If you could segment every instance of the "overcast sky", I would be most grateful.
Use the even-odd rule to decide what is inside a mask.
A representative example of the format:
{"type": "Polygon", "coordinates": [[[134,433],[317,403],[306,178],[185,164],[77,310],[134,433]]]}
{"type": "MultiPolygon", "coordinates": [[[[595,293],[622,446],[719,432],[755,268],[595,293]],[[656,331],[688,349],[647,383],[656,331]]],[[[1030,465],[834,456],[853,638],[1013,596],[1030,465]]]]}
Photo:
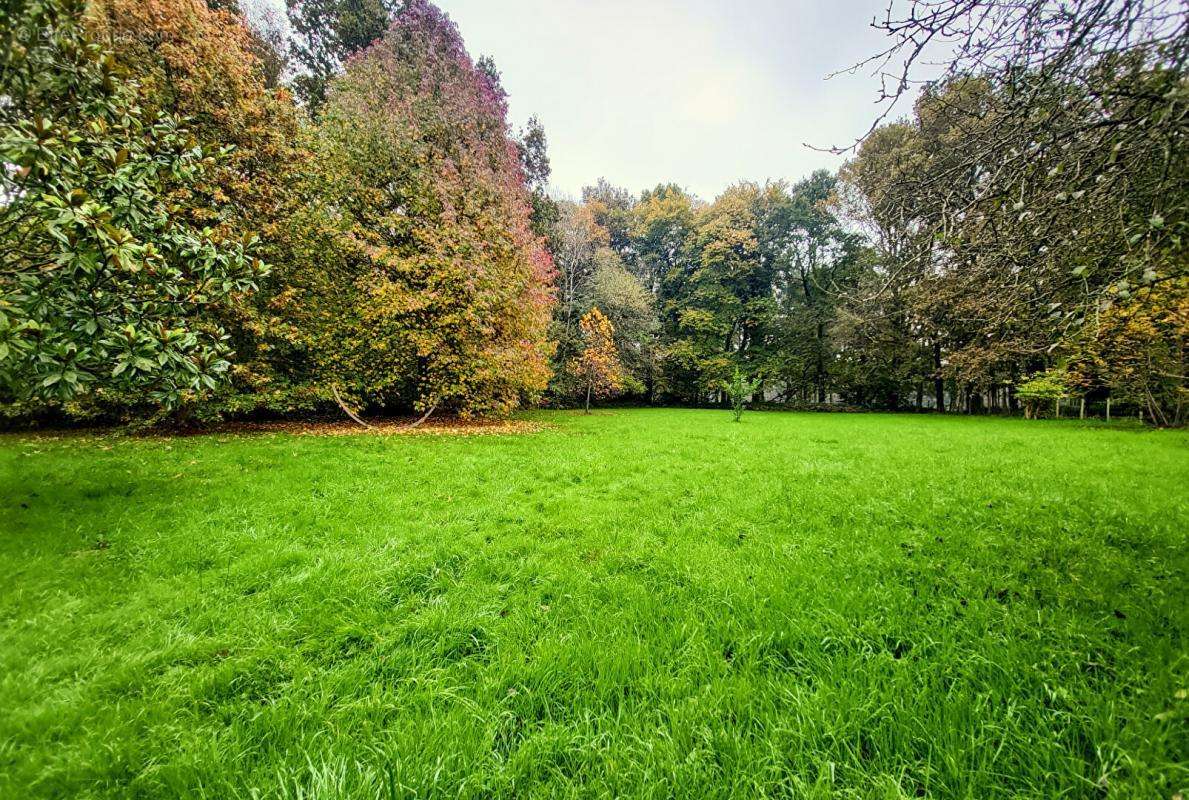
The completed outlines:
{"type": "MultiPolygon", "coordinates": [[[[870,24],[885,13],[887,0],[434,0],[457,22],[471,56],[492,55],[508,92],[511,121],[517,129],[535,113],[547,131],[554,194],[577,197],[582,187],[602,177],[635,193],[661,182],[675,182],[708,200],[738,180],[799,179],[818,167],[837,168],[844,159],[805,146],[849,145],[876,118],[878,82],[869,69],[828,79],[830,73],[843,70],[886,47],[886,41],[870,24]]],[[[240,0],[250,10],[269,7],[283,9],[285,0],[240,0]]]]}
{"type": "Polygon", "coordinates": [[[508,92],[512,123],[518,126],[534,113],[543,121],[548,137],[554,191],[574,195],[601,176],[636,193],[660,182],[677,182],[708,200],[739,179],[799,178],[820,167],[837,168],[842,158],[804,147],[851,143],[874,119],[878,81],[868,72],[825,78],[882,49],[885,40],[869,24],[886,9],[886,0],[449,0],[437,0],[459,27],[472,57],[493,56],[508,92]]]}

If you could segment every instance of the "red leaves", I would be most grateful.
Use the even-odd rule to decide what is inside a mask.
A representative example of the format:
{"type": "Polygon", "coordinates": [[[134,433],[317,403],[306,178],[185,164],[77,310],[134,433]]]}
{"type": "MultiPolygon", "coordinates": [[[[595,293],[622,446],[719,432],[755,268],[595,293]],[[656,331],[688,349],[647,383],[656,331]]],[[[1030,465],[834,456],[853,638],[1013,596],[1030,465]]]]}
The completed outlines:
{"type": "Polygon", "coordinates": [[[318,380],[353,386],[369,402],[404,407],[435,405],[465,413],[505,412],[538,395],[547,384],[552,263],[529,227],[530,204],[506,121],[503,100],[492,92],[487,77],[470,62],[454,24],[433,5],[415,0],[406,4],[385,37],[349,61],[345,75],[335,81],[313,138],[314,172],[309,183],[317,203],[299,226],[320,225],[320,230],[304,231],[297,255],[297,280],[317,288],[292,312],[322,367],[318,380]],[[334,307],[331,315],[317,315],[315,308],[334,307]]]}

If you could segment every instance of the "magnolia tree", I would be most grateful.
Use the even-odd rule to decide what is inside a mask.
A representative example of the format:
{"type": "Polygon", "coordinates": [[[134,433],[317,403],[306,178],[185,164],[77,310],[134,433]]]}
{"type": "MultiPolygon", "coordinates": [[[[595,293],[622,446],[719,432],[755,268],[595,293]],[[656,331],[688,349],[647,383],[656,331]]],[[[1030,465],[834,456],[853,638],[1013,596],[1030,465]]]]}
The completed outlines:
{"type": "Polygon", "coordinates": [[[61,401],[113,392],[149,400],[168,408],[213,388],[229,368],[227,337],[212,318],[218,306],[252,289],[266,267],[250,253],[254,241],[225,241],[186,218],[170,201],[195,186],[221,153],[204,152],[175,116],[142,110],[137,84],[125,81],[112,55],[85,35],[83,0],[25,3],[0,23],[4,54],[0,69],[0,247],[0,391],[11,400],[61,401]]]}

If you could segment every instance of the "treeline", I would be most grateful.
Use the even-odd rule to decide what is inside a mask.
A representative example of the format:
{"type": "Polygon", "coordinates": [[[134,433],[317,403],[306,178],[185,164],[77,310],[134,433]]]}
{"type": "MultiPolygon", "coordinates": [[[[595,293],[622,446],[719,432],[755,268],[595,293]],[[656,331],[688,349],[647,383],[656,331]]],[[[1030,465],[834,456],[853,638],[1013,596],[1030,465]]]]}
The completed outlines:
{"type": "Polygon", "coordinates": [[[1166,3],[1089,0],[1071,11],[1053,5],[917,0],[902,17],[881,24],[907,54],[891,100],[905,93],[918,43],[936,35],[955,42],[955,58],[944,78],[926,83],[907,118],[880,124],[864,137],[838,174],[817,173],[800,183],[738,184],[708,205],[669,185],[636,196],[603,184],[587,189],[580,204],[564,204],[552,245],[562,282],[554,326],[559,345],[554,390],[561,399],[575,392],[565,376],[568,356],[582,345],[572,322],[589,306],[614,312],[626,390],[655,402],[720,403],[736,367],[758,384],[756,400],[803,404],[840,403],[866,408],[1052,414],[1062,402],[1113,404],[1159,425],[1182,424],[1189,409],[1185,347],[1189,336],[1189,80],[1189,17],[1166,3]]]}
{"type": "Polygon", "coordinates": [[[637,197],[604,182],[584,190],[582,203],[564,203],[550,237],[561,288],[553,326],[558,345],[552,393],[559,402],[582,390],[581,381],[574,382],[568,366],[584,344],[576,323],[589,308],[598,307],[612,322],[625,378],[621,390],[654,403],[725,403],[725,388],[736,367],[761,379],[757,394],[779,401],[821,403],[845,389],[838,361],[839,346],[834,328],[840,294],[872,267],[872,253],[861,235],[846,228],[829,206],[837,187],[837,179],[823,170],[798,183],[737,184],[708,204],[673,185],[662,185],[637,197]]]}
{"type": "Polygon", "coordinates": [[[601,181],[575,202],[550,199],[545,135],[538,122],[512,132],[497,68],[489,58],[472,61],[450,19],[426,0],[288,0],[288,25],[250,24],[228,0],[11,0],[2,19],[0,77],[0,401],[9,417],[65,416],[78,419],[182,418],[360,409],[401,413],[500,413],[527,404],[577,405],[615,394],[635,403],[726,404],[729,385],[755,387],[753,400],[801,406],[1048,413],[1060,399],[1109,400],[1162,425],[1184,422],[1189,301],[1185,244],[1189,198],[1189,41],[1185,20],[1158,2],[1089,1],[1072,16],[1030,5],[914,0],[906,17],[884,26],[909,51],[896,95],[905,91],[917,41],[935,27],[964,34],[947,73],[918,93],[910,116],[873,127],[837,174],[820,171],[798,182],[738,183],[708,203],[669,183],[636,195],[601,181]]]}

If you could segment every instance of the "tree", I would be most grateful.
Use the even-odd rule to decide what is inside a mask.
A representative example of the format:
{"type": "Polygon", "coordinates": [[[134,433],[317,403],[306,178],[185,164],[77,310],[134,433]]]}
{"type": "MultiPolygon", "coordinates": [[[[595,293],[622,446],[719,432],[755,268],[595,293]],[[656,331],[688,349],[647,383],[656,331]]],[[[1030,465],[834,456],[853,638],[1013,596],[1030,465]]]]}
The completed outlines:
{"type": "Polygon", "coordinates": [[[635,256],[636,273],[643,284],[662,303],[666,300],[665,289],[669,283],[678,280],[686,265],[685,260],[688,254],[687,242],[694,225],[696,200],[675,184],[666,184],[644,192],[639,202],[632,207],[630,218],[630,249],[635,256]]]}
{"type": "Polygon", "coordinates": [[[767,185],[757,204],[757,238],[763,260],[773,267],[773,293],[777,308],[772,320],[771,337],[763,357],[765,374],[784,383],[786,396],[802,396],[824,404],[829,388],[833,345],[828,335],[840,295],[854,285],[861,238],[844,228],[831,207],[838,179],[822,169],[789,188],[781,183],[767,185]]]}
{"type": "Polygon", "coordinates": [[[547,139],[543,125],[537,117],[533,116],[528,121],[518,136],[517,144],[521,168],[528,188],[531,194],[533,231],[539,236],[547,237],[559,220],[560,214],[559,206],[547,193],[548,180],[551,173],[551,168],[547,150],[547,139]]]}
{"type": "Polygon", "coordinates": [[[507,128],[505,101],[467,55],[457,29],[441,11],[423,0],[408,0],[383,38],[351,61],[345,74],[334,81],[311,142],[315,165],[303,190],[310,200],[295,227],[309,233],[295,244],[284,293],[277,298],[278,313],[288,321],[309,381],[327,398],[335,393],[382,407],[427,410],[441,408],[466,413],[499,413],[535,399],[549,378],[547,329],[552,305],[553,266],[541,240],[530,230],[530,207],[516,148],[507,128]]]}
{"type": "Polygon", "coordinates": [[[904,134],[908,145],[894,155],[915,168],[894,171],[864,170],[881,192],[870,197],[874,211],[892,197],[910,248],[898,263],[914,265],[910,307],[934,347],[939,406],[943,373],[967,408],[983,393],[998,397],[1015,378],[1044,370],[1077,353],[1078,343],[1095,337],[1102,310],[1132,297],[1164,303],[1171,295],[1152,289],[1185,276],[1185,234],[1189,227],[1189,103],[1184,72],[1189,55],[1189,20],[1176,5],[1162,0],[1012,3],[995,0],[913,0],[892,6],[881,26],[893,42],[875,61],[900,63],[882,97],[891,104],[907,92],[928,47],[952,48],[953,55],[942,77],[925,83],[911,123],[877,127],[864,139],[859,161],[873,140],[904,134]]]}
{"type": "Polygon", "coordinates": [[[639,393],[654,385],[657,371],[655,337],[659,326],[652,296],[634,275],[625,268],[621,259],[607,247],[596,252],[594,270],[589,281],[584,304],[603,312],[612,326],[618,359],[622,366],[623,390],[630,393],[639,393]]]}
{"type": "Polygon", "coordinates": [[[593,307],[580,321],[584,345],[575,362],[573,372],[581,378],[585,387],[585,413],[589,414],[592,397],[608,397],[619,391],[623,384],[622,371],[614,340],[614,329],[610,322],[597,307],[593,307]]]}
{"type": "Polygon", "coordinates": [[[287,88],[268,86],[267,70],[257,54],[260,39],[247,28],[244,18],[227,11],[213,11],[198,0],[90,0],[86,21],[93,37],[110,43],[118,69],[141,84],[141,103],[146,109],[181,116],[202,149],[222,154],[218,161],[206,167],[195,185],[180,188],[169,204],[196,227],[210,227],[215,238],[232,241],[257,239],[256,253],[274,268],[248,302],[225,303],[213,310],[235,353],[229,380],[205,405],[205,413],[244,412],[259,408],[285,412],[312,407],[318,400],[296,377],[304,369],[286,322],[275,313],[274,300],[283,290],[294,239],[304,236],[294,216],[307,208],[301,176],[311,170],[299,123],[299,113],[287,88]]]}
{"type": "Polygon", "coordinates": [[[608,232],[611,248],[624,259],[630,261],[632,257],[631,214],[634,204],[633,196],[628,190],[614,186],[601,177],[595,185],[584,187],[582,191],[582,203],[590,209],[597,224],[608,232]]]}
{"type": "Polygon", "coordinates": [[[1083,337],[1072,350],[1070,377],[1084,389],[1105,388],[1114,399],[1139,405],[1147,419],[1158,425],[1175,426],[1184,424],[1189,410],[1189,394],[1184,377],[1189,373],[1189,278],[1173,282],[1164,282],[1125,298],[1117,297],[1099,313],[1097,320],[1086,327],[1083,337]]]}
{"type": "Polygon", "coordinates": [[[745,378],[740,368],[736,365],[730,382],[724,382],[724,388],[731,400],[734,422],[740,422],[746,406],[747,399],[760,387],[762,382],[757,379],[751,379],[745,378]]]}
{"type": "Polygon", "coordinates": [[[1016,388],[1016,396],[1023,402],[1026,419],[1039,416],[1040,409],[1045,405],[1051,403],[1054,409],[1054,416],[1059,416],[1059,401],[1068,394],[1069,388],[1064,370],[1055,369],[1038,374],[1023,382],[1016,388]]]}
{"type": "Polygon", "coordinates": [[[518,137],[517,146],[521,166],[527,184],[531,189],[543,191],[546,187],[552,170],[547,152],[547,140],[544,128],[539,119],[534,115],[528,121],[518,137]]]}
{"type": "Polygon", "coordinates": [[[557,294],[556,321],[554,337],[559,341],[559,357],[564,361],[573,356],[569,346],[575,341],[577,322],[585,310],[583,303],[588,291],[589,282],[594,273],[596,254],[610,245],[607,231],[598,224],[589,206],[563,202],[559,208],[559,218],[552,235],[551,249],[557,270],[557,294]]]}
{"type": "Polygon", "coordinates": [[[329,82],[340,73],[349,57],[366,48],[381,37],[388,28],[400,4],[399,0],[285,0],[292,35],[291,53],[303,71],[293,80],[297,95],[312,116],[317,116],[326,101],[329,82]]]}
{"type": "Polygon", "coordinates": [[[263,236],[265,227],[278,220],[288,192],[286,176],[290,166],[300,158],[293,146],[298,137],[298,118],[287,90],[266,87],[265,71],[255,53],[257,42],[241,17],[227,11],[214,11],[198,0],[90,0],[85,20],[94,39],[110,43],[108,48],[121,71],[140,85],[140,99],[148,109],[185,118],[190,131],[204,148],[228,150],[221,162],[207,172],[202,190],[220,202],[212,204],[189,198],[181,207],[196,220],[232,237],[250,233],[263,236]]]}
{"type": "Polygon", "coordinates": [[[204,151],[176,117],[143,107],[141,87],[124,79],[112,54],[86,35],[82,0],[56,0],[23,6],[16,15],[4,18],[0,39],[8,43],[0,80],[0,159],[6,166],[0,174],[0,381],[12,399],[61,400],[132,392],[168,409],[214,388],[229,369],[226,335],[213,319],[213,310],[253,289],[267,268],[250,253],[254,241],[227,241],[175,212],[171,199],[197,190],[218,154],[204,151]]]}
{"type": "Polygon", "coordinates": [[[742,183],[727,189],[713,204],[699,210],[688,245],[691,249],[690,269],[671,278],[661,311],[667,337],[666,356],[668,385],[679,396],[695,403],[720,389],[736,364],[761,360],[775,308],[772,290],[774,264],[763,260],[756,234],[756,214],[762,190],[755,184],[742,183]]]}

